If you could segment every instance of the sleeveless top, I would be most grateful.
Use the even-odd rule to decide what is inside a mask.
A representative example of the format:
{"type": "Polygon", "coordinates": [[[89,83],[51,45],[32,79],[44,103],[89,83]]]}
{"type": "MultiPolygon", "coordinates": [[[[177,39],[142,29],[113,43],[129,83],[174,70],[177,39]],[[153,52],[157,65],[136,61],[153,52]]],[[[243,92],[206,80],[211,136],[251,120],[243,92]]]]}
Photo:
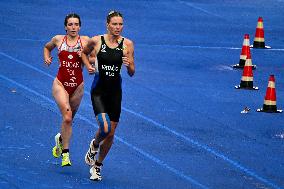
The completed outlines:
{"type": "Polygon", "coordinates": [[[121,41],[117,47],[113,48],[108,47],[105,41],[104,36],[101,36],[101,43],[102,41],[101,47],[98,53],[97,54],[97,58],[98,68],[99,74],[96,74],[92,86],[93,89],[96,85],[99,85],[104,89],[108,91],[111,90],[115,90],[120,89],[121,91],[121,77],[120,73],[122,64],[123,50],[123,43],[124,39],[123,37],[121,41]]]}
{"type": "Polygon", "coordinates": [[[77,42],[74,46],[69,46],[67,43],[67,37],[66,35],[63,39],[62,43],[58,49],[59,64],[59,68],[57,76],[57,78],[63,85],[65,89],[68,93],[70,95],[74,93],[74,92],[77,88],[83,81],[82,67],[83,63],[81,57],[76,53],[81,50],[83,48],[80,37],[79,35],[77,42]]]}

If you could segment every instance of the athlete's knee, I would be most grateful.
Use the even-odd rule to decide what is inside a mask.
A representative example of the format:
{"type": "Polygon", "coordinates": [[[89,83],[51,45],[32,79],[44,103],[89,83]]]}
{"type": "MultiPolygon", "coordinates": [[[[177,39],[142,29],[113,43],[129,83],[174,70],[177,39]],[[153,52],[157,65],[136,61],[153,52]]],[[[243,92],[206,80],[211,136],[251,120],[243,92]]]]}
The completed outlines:
{"type": "Polygon", "coordinates": [[[110,131],[107,136],[106,139],[111,140],[114,138],[114,132],[110,131]]]}
{"type": "Polygon", "coordinates": [[[64,117],[63,120],[64,123],[68,125],[70,125],[72,122],[72,117],[64,117]]]}
{"type": "Polygon", "coordinates": [[[100,130],[100,134],[102,137],[106,137],[111,131],[111,124],[108,114],[104,113],[101,113],[97,115],[97,119],[99,124],[100,130]]]}
{"type": "Polygon", "coordinates": [[[117,124],[116,124],[112,125],[112,127],[110,133],[106,136],[104,140],[110,142],[108,143],[113,143],[114,138],[115,134],[115,129],[116,131],[117,124]]]}
{"type": "Polygon", "coordinates": [[[68,111],[66,111],[63,115],[63,120],[65,124],[71,124],[73,119],[72,116],[72,111],[70,110],[68,111]]]}
{"type": "Polygon", "coordinates": [[[103,144],[108,145],[114,144],[113,143],[114,139],[114,135],[113,135],[110,133],[104,138],[103,143],[103,144]]]}

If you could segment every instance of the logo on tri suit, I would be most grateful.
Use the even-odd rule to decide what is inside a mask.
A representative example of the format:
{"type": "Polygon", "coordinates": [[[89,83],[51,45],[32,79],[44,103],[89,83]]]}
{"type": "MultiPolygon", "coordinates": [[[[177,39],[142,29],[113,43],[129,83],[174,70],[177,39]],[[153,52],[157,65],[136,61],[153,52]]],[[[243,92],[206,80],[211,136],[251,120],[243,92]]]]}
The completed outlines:
{"type": "Polygon", "coordinates": [[[67,82],[67,81],[63,83],[64,86],[71,87],[76,87],[78,85],[76,81],[77,78],[73,76],[69,79],[69,82],[67,82]]]}
{"type": "Polygon", "coordinates": [[[68,56],[69,59],[73,59],[73,57],[71,54],[69,55],[68,56]]]}

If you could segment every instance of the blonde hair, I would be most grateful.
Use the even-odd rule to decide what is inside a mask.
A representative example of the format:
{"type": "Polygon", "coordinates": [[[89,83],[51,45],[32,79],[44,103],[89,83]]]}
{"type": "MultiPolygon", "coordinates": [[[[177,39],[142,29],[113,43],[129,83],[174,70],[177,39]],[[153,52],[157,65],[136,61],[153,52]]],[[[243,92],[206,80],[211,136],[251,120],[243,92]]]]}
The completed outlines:
{"type": "Polygon", "coordinates": [[[111,18],[117,16],[123,18],[123,16],[120,12],[113,10],[109,12],[107,16],[107,23],[110,23],[111,18]]]}

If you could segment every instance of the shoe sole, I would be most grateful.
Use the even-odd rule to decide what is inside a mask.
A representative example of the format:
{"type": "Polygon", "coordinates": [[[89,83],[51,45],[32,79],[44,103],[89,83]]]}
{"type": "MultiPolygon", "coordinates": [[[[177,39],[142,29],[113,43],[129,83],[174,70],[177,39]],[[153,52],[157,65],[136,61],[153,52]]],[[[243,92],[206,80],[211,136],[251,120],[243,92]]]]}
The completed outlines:
{"type": "MultiPolygon", "coordinates": [[[[87,165],[92,166],[95,164],[96,158],[95,159],[91,159],[89,155],[88,155],[92,150],[90,149],[93,149],[93,144],[95,140],[94,138],[92,141],[91,139],[91,142],[89,146],[89,148],[85,156],[85,161],[87,165]]],[[[97,151],[96,151],[94,156],[97,156],[95,155],[99,152],[97,151]]]]}
{"type": "MultiPolygon", "coordinates": [[[[96,160],[97,159],[91,159],[88,154],[90,153],[90,149],[92,148],[91,145],[91,143],[89,149],[87,152],[85,156],[85,161],[87,165],[93,166],[96,160]]],[[[95,152],[95,156],[94,154],[95,157],[98,152],[95,152]]]]}
{"type": "Polygon", "coordinates": [[[95,162],[96,161],[90,158],[89,157],[88,153],[89,155],[89,151],[88,151],[85,156],[85,160],[86,164],[90,165],[90,166],[94,165],[95,162]]]}
{"type": "Polygon", "coordinates": [[[67,163],[69,164],[61,165],[62,167],[66,167],[71,166],[71,163],[67,163]]]}
{"type": "Polygon", "coordinates": [[[90,176],[90,180],[94,181],[98,181],[96,182],[101,181],[103,180],[101,179],[92,179],[90,176]]]}
{"type": "Polygon", "coordinates": [[[55,158],[59,158],[61,156],[59,155],[57,154],[61,154],[59,147],[58,149],[57,146],[54,146],[52,150],[52,153],[55,158]]]}

